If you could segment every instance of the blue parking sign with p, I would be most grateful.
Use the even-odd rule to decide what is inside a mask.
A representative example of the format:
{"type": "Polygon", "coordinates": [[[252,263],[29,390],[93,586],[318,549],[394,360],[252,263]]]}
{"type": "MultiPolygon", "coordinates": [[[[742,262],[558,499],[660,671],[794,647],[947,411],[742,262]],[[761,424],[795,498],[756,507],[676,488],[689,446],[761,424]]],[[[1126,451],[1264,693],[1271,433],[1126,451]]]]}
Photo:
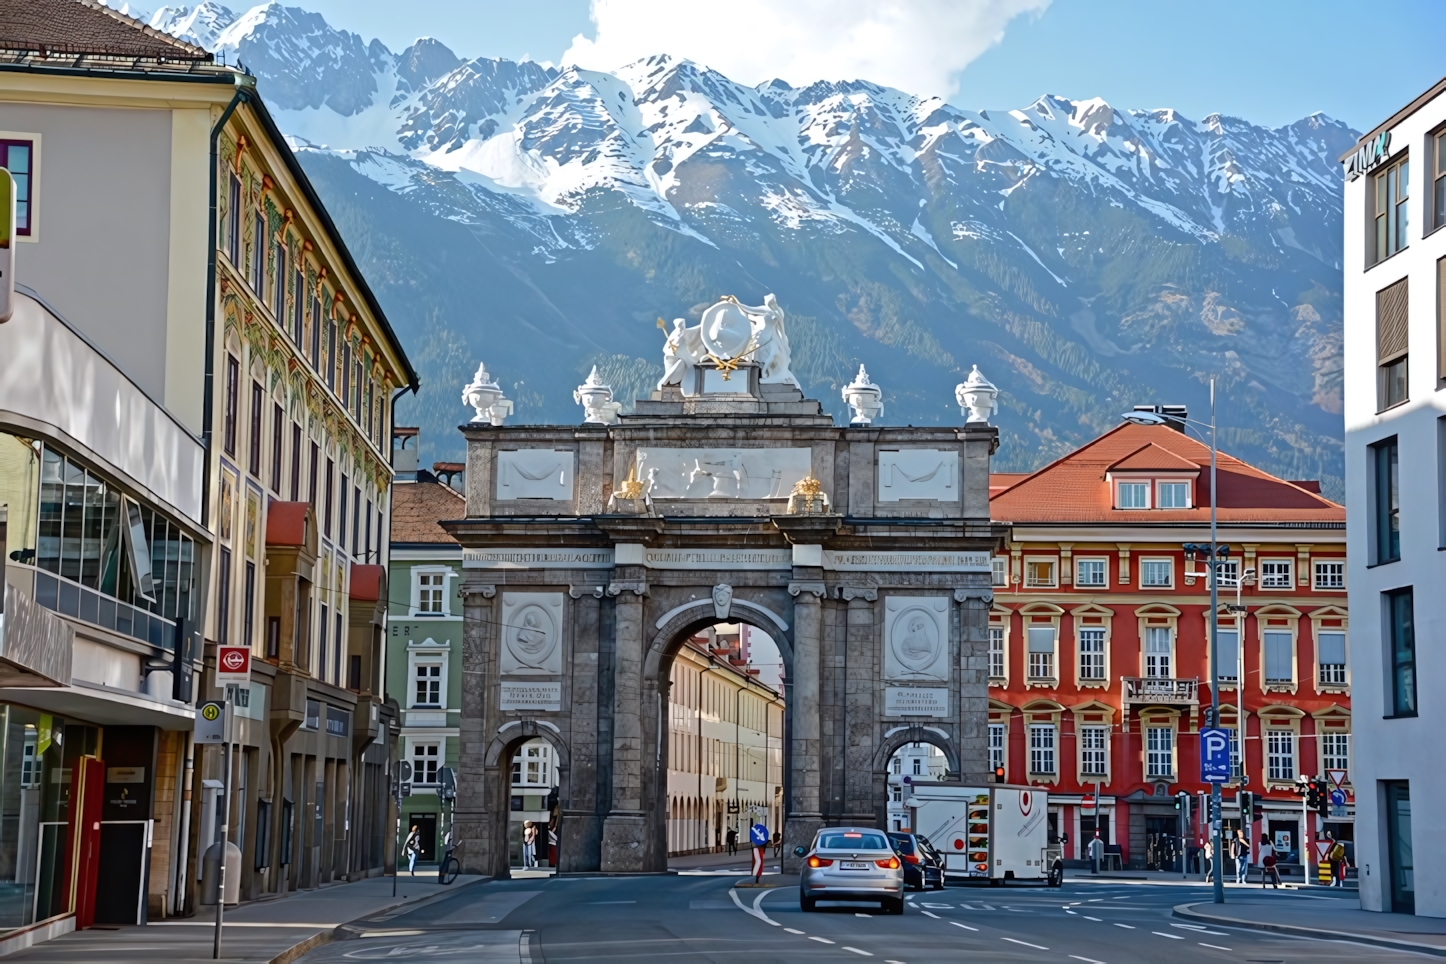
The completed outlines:
{"type": "Polygon", "coordinates": [[[1201,781],[1207,783],[1228,783],[1232,777],[1231,742],[1228,730],[1213,728],[1205,728],[1200,730],[1200,751],[1201,781]]]}

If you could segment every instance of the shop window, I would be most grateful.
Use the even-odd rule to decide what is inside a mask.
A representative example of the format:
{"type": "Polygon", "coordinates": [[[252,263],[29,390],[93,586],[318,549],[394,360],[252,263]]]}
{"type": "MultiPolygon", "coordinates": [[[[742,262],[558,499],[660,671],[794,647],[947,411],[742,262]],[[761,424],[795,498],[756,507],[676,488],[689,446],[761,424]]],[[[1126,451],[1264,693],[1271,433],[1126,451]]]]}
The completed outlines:
{"type": "Polygon", "coordinates": [[[1383,411],[1407,401],[1409,396],[1408,371],[1409,326],[1408,321],[1408,279],[1404,278],[1377,293],[1376,304],[1377,323],[1378,411],[1383,411]]]}
{"type": "Polygon", "coordinates": [[[1031,774],[1051,775],[1056,773],[1056,727],[1052,724],[1031,724],[1029,729],[1030,745],[1030,770],[1031,774]]]}
{"type": "Polygon", "coordinates": [[[1409,158],[1403,158],[1372,177],[1374,233],[1374,262],[1379,262],[1409,245],[1409,158]]]}

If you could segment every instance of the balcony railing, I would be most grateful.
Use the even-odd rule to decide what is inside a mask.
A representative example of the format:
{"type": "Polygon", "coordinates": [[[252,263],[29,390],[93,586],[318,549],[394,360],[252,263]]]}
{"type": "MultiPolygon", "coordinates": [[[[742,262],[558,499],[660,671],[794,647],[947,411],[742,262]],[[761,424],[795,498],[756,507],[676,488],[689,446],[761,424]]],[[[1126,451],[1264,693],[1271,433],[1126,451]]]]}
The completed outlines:
{"type": "Polygon", "coordinates": [[[1198,692],[1199,684],[1198,678],[1123,677],[1124,697],[1127,702],[1150,704],[1198,704],[1199,700],[1198,692]]]}
{"type": "Polygon", "coordinates": [[[175,650],[175,622],[91,589],[70,579],[30,565],[10,562],[11,580],[33,590],[33,599],[46,609],[143,641],[164,650],[175,650]]]}

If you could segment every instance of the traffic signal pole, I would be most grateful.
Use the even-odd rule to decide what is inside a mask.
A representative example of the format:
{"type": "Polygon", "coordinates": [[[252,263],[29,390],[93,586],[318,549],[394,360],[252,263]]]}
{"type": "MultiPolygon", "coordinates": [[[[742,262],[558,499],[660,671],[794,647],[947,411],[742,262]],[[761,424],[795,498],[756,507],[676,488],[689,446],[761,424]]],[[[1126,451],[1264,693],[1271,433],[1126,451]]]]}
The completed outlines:
{"type": "MultiPolygon", "coordinates": [[[[1215,380],[1212,376],[1210,384],[1211,428],[1211,458],[1210,481],[1211,516],[1211,552],[1209,578],[1210,594],[1209,626],[1210,630],[1211,670],[1212,725],[1217,727],[1221,725],[1220,712],[1218,646],[1218,598],[1217,457],[1217,441],[1215,380]]],[[[1212,869],[1214,903],[1224,904],[1223,868],[1222,803],[1221,783],[1211,782],[1210,832],[1214,842],[1212,869]]],[[[1237,662],[1243,665],[1241,640],[1237,637],[1237,662]]]]}

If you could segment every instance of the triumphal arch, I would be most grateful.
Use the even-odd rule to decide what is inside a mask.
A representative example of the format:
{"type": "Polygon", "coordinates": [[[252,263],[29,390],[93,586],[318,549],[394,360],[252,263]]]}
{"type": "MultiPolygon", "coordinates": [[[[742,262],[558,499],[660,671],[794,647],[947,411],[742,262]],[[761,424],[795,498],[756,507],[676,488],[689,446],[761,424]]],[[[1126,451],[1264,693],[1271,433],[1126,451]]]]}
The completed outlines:
{"type": "Polygon", "coordinates": [[[987,632],[992,556],[1003,530],[989,522],[988,477],[998,432],[988,422],[994,391],[977,371],[958,389],[961,417],[957,425],[906,427],[879,425],[880,391],[863,373],[842,392],[856,415],[843,427],[803,394],[792,374],[784,313],[770,296],[760,308],[720,300],[693,326],[675,320],[664,347],[665,373],[656,390],[624,416],[595,372],[576,392],[586,420],[575,425],[507,425],[511,405],[483,368],[463,395],[478,417],[465,426],[467,518],[446,525],[464,548],[464,657],[455,841],[466,872],[506,875],[510,758],[519,744],[540,736],[554,745],[559,763],[560,872],[644,872],[665,870],[668,691],[672,655],[689,635],[720,621],[751,622],[777,639],[785,667],[785,854],[825,824],[885,825],[884,770],[895,748],[920,739],[944,749],[951,772],[971,780],[987,777],[987,632]]]}

